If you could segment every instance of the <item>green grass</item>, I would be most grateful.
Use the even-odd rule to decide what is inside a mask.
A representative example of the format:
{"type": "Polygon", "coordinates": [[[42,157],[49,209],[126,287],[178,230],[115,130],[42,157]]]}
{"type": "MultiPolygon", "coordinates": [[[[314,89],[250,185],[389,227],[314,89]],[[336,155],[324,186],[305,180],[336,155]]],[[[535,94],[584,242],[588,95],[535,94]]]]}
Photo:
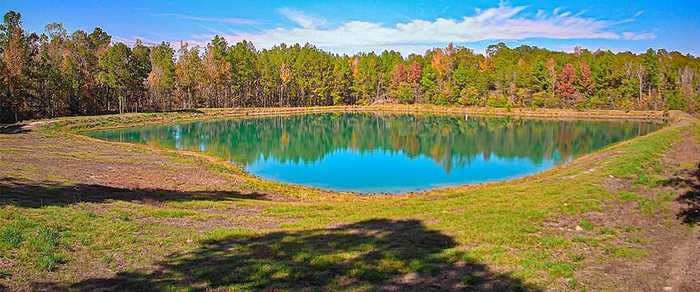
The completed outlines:
{"type": "Polygon", "coordinates": [[[0,231],[0,244],[5,250],[10,249],[14,249],[18,248],[24,239],[24,235],[21,228],[15,224],[11,224],[3,227],[0,231]]]}
{"type": "Polygon", "coordinates": [[[36,255],[36,265],[43,270],[50,271],[54,269],[64,261],[64,257],[59,248],[60,241],[61,237],[60,232],[53,228],[43,226],[39,226],[34,232],[33,236],[27,241],[27,249],[32,253],[36,255]]]}
{"type": "Polygon", "coordinates": [[[584,230],[585,230],[589,231],[594,229],[595,226],[587,220],[585,219],[581,219],[579,222],[579,226],[584,230]]]}
{"type": "Polygon", "coordinates": [[[637,259],[642,257],[646,255],[647,253],[645,250],[637,248],[633,248],[621,246],[614,245],[610,245],[605,247],[606,253],[612,256],[620,258],[629,259],[637,259]]]}
{"type": "Polygon", "coordinates": [[[196,215],[196,212],[186,210],[178,209],[160,208],[155,209],[149,209],[144,211],[144,215],[151,217],[160,218],[181,218],[188,217],[196,215]]]}
{"type": "MultiPolygon", "coordinates": [[[[237,208],[255,207],[258,213],[216,216],[237,223],[204,229],[161,223],[169,219],[203,219],[209,210],[224,212],[232,208],[232,201],[201,200],[182,200],[155,207],[128,201],[71,204],[34,208],[5,206],[0,209],[0,259],[14,262],[17,266],[0,277],[15,283],[39,279],[43,273],[64,273],[57,277],[68,283],[80,282],[82,273],[105,267],[130,274],[130,280],[123,288],[147,287],[162,290],[182,290],[193,284],[237,290],[272,288],[295,290],[308,286],[329,290],[345,289],[371,290],[389,282],[392,278],[414,273],[426,277],[451,271],[466,288],[477,287],[489,278],[502,278],[512,287],[532,286],[577,288],[581,284],[572,275],[589,260],[580,247],[597,250],[614,258],[639,259],[648,253],[642,248],[616,245],[624,233],[638,232],[634,225],[618,230],[596,225],[583,218],[585,213],[602,210],[603,205],[611,201],[635,202],[640,213],[657,215],[672,196],[668,194],[648,197],[636,192],[607,192],[602,181],[610,176],[626,179],[640,189],[656,186],[660,156],[690,128],[669,127],[620,145],[611,146],[601,151],[616,153],[597,161],[582,160],[529,178],[480,186],[440,190],[414,197],[359,198],[350,196],[322,197],[312,190],[306,195],[313,200],[283,202],[239,199],[234,202],[237,208]],[[561,235],[543,223],[561,221],[562,217],[573,218],[571,230],[577,225],[587,231],[572,237],[561,235]],[[236,216],[254,216],[280,223],[271,227],[244,226],[236,216]],[[459,272],[465,264],[478,273],[459,272]],[[153,265],[162,271],[153,274],[148,268],[153,265]]],[[[118,126],[179,119],[168,114],[147,114],[75,119],[80,122],[62,122],[46,127],[46,133],[118,126]]],[[[246,181],[251,190],[287,188],[272,181],[246,181]]],[[[208,171],[237,175],[235,169],[208,163],[208,171]]],[[[202,163],[198,159],[172,154],[180,163],[202,163]]]]}
{"type": "Polygon", "coordinates": [[[11,221],[0,230],[0,245],[3,249],[2,257],[13,257],[13,255],[24,261],[32,262],[36,268],[42,271],[52,271],[64,261],[63,251],[60,245],[61,237],[61,232],[55,228],[27,220],[20,217],[11,221]]]}
{"type": "Polygon", "coordinates": [[[632,201],[636,201],[639,200],[639,196],[635,193],[631,192],[623,191],[619,193],[619,199],[624,202],[632,201]]]}
{"type": "Polygon", "coordinates": [[[623,191],[618,194],[618,199],[623,202],[636,202],[636,208],[640,210],[645,215],[652,216],[661,212],[668,207],[669,203],[675,199],[676,195],[675,193],[667,191],[657,192],[659,191],[654,191],[652,195],[643,196],[632,192],[623,191]]]}

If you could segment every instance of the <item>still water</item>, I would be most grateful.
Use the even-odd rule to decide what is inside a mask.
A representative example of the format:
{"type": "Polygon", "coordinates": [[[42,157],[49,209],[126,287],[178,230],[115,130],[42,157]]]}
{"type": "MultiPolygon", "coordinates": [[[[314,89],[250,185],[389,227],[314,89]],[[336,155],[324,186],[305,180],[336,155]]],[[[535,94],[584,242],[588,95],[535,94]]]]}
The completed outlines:
{"type": "Polygon", "coordinates": [[[335,190],[366,193],[418,191],[436,187],[501,180],[537,173],[614,143],[652,132],[663,126],[656,123],[633,121],[562,121],[526,119],[507,117],[474,117],[470,116],[357,113],[328,113],[254,118],[202,121],[91,132],[90,136],[106,140],[148,144],[181,150],[197,151],[239,164],[252,174],[274,180],[335,190]]]}

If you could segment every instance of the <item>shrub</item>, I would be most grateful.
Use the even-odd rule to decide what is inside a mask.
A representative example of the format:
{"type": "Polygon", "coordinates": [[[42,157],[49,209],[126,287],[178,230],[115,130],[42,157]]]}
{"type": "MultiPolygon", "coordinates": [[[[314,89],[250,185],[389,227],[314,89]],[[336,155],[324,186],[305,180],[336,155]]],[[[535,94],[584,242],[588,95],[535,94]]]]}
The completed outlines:
{"type": "Polygon", "coordinates": [[[559,103],[557,99],[550,93],[545,91],[541,91],[534,94],[533,93],[532,100],[532,104],[537,107],[543,107],[550,108],[557,107],[559,103]]]}
{"type": "Polygon", "coordinates": [[[475,87],[471,86],[466,86],[468,87],[463,88],[460,93],[459,103],[463,105],[473,106],[475,105],[479,105],[480,103],[480,94],[479,90],[475,87]]]}
{"type": "Polygon", "coordinates": [[[589,99],[589,107],[599,109],[604,108],[608,108],[610,103],[610,102],[609,98],[603,96],[597,95],[593,96],[589,99]]]}
{"type": "Polygon", "coordinates": [[[500,108],[509,108],[510,104],[507,97],[501,95],[495,94],[490,94],[488,98],[487,99],[487,106],[491,107],[500,108]]]}
{"type": "Polygon", "coordinates": [[[688,111],[689,109],[687,100],[675,92],[673,91],[669,91],[666,96],[667,100],[667,106],[669,110],[677,110],[688,111]]]}
{"type": "Polygon", "coordinates": [[[406,83],[402,83],[395,91],[394,94],[399,103],[405,104],[409,104],[414,102],[415,99],[413,89],[411,85],[406,83]]]}

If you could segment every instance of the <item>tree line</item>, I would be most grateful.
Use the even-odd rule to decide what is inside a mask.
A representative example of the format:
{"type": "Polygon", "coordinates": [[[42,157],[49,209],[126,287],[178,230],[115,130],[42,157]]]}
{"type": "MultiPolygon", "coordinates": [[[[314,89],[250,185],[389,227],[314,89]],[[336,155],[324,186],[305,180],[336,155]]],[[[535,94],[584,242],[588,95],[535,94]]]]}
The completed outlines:
{"type": "Polygon", "coordinates": [[[0,121],[9,122],[33,118],[111,113],[176,110],[211,107],[251,107],[361,105],[380,103],[425,103],[448,105],[503,107],[519,107],[682,110],[693,111],[700,109],[700,59],[692,55],[651,49],[641,54],[600,50],[594,52],[578,47],[571,53],[553,51],[527,45],[511,48],[501,43],[489,46],[484,54],[452,44],[405,57],[394,51],[340,55],[327,52],[308,44],[278,45],[269,49],[256,49],[251,42],[245,41],[229,44],[223,37],[215,36],[204,48],[182,42],[176,46],[166,42],[149,46],[137,40],[132,46],[113,41],[111,36],[99,27],[90,32],[79,30],[70,33],[59,23],[48,24],[43,33],[27,32],[22,28],[20,13],[8,11],[0,27],[0,121]]]}

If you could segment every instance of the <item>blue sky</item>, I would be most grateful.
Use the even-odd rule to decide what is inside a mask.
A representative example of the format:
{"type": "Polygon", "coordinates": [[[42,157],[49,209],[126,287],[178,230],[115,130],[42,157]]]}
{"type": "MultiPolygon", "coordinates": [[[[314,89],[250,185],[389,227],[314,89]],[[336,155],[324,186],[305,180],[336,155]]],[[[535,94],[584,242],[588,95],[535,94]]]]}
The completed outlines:
{"type": "Polygon", "coordinates": [[[502,41],[510,45],[526,44],[567,51],[576,46],[638,52],[650,47],[662,48],[700,55],[700,1],[614,1],[574,1],[556,2],[534,1],[349,1],[147,1],[88,1],[0,0],[2,11],[15,10],[22,14],[24,25],[28,30],[40,32],[48,22],[61,22],[71,31],[76,29],[91,30],[98,25],[114,36],[115,41],[132,42],[138,38],[148,43],[167,41],[174,43],[184,40],[194,44],[203,45],[215,34],[223,35],[232,42],[242,39],[252,40],[258,48],[271,46],[280,42],[310,42],[324,49],[340,53],[353,53],[359,51],[394,49],[403,53],[422,52],[427,48],[446,45],[450,41],[482,52],[486,45],[502,41]]]}

